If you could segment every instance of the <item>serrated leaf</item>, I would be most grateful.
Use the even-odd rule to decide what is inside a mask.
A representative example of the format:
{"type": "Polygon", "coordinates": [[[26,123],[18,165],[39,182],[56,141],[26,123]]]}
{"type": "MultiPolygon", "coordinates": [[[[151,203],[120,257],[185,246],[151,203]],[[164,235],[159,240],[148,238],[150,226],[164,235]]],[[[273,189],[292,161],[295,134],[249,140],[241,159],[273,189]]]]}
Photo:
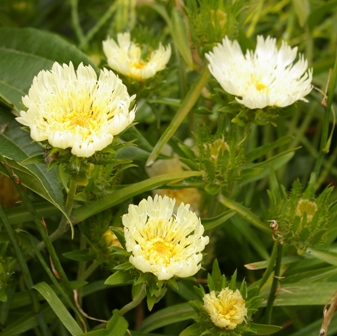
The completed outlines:
{"type": "Polygon", "coordinates": [[[28,91],[34,76],[43,69],[50,69],[55,60],[60,63],[67,63],[71,60],[76,68],[79,63],[90,64],[95,67],[88,57],[73,45],[66,41],[62,38],[55,34],[31,28],[16,28],[0,27],[0,34],[0,97],[9,104],[13,104],[18,112],[21,108],[21,99],[28,91]]]}

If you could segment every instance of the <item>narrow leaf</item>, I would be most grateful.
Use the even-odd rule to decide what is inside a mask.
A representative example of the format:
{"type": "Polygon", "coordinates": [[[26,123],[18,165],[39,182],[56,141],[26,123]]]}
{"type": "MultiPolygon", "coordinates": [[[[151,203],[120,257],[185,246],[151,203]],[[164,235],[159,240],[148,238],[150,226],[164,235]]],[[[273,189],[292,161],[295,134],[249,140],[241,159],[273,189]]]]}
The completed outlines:
{"type": "Polygon", "coordinates": [[[83,332],[62,302],[59,298],[57,294],[53,291],[49,285],[44,282],[41,282],[36,285],[33,288],[37,290],[45,299],[49,304],[52,309],[66,328],[70,333],[70,334],[74,336],[83,334],[83,332]]]}
{"type": "Polygon", "coordinates": [[[186,25],[183,17],[180,11],[175,7],[172,11],[172,17],[171,32],[173,39],[176,44],[181,55],[184,59],[189,68],[192,70],[194,65],[188,37],[186,25]]]}
{"type": "Polygon", "coordinates": [[[144,320],[142,324],[138,330],[144,332],[149,332],[155,330],[164,326],[183,321],[189,320],[195,318],[195,313],[191,306],[187,303],[183,303],[181,304],[173,305],[167,308],[165,308],[153,314],[144,320]]]}
{"type": "Polygon", "coordinates": [[[325,250],[318,250],[310,248],[306,250],[306,252],[318,259],[319,259],[333,265],[337,266],[337,254],[336,252],[332,252],[325,250]]]}
{"type": "Polygon", "coordinates": [[[144,181],[139,182],[116,191],[112,194],[107,196],[102,199],[95,201],[74,210],[72,214],[72,218],[74,218],[75,222],[80,222],[89,217],[101,212],[125,201],[137,195],[142,193],[164,185],[168,183],[186,179],[192,177],[199,176],[203,173],[194,171],[184,171],[179,173],[165,174],[161,175],[150,178],[144,181]]]}
{"type": "Polygon", "coordinates": [[[203,71],[200,75],[196,82],[192,85],[190,89],[177,112],[173,118],[169,126],[164,132],[159,140],[155,146],[146,163],[147,167],[152,165],[164,146],[170,139],[183,121],[198,99],[201,91],[205,85],[209,77],[209,71],[206,66],[203,71]]]}

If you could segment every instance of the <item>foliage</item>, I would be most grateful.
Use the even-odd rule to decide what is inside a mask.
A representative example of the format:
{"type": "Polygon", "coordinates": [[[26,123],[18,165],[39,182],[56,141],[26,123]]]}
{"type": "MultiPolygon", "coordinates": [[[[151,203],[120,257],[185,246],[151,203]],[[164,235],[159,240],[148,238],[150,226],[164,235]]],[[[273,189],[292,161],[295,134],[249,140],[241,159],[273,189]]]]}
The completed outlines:
{"type": "Polygon", "coordinates": [[[321,326],[329,329],[328,335],[337,333],[336,317],[332,317],[337,300],[337,251],[336,206],[337,154],[335,126],[337,67],[336,58],[337,28],[337,1],[297,0],[223,0],[166,0],[91,0],[2,0],[0,4],[0,307],[0,332],[2,336],[35,335],[149,336],[240,335],[319,335],[321,326]],[[47,141],[40,143],[32,141],[29,128],[19,124],[15,118],[26,108],[22,101],[40,70],[50,70],[54,62],[90,65],[97,74],[108,65],[101,43],[126,31],[130,32],[132,41],[141,47],[143,59],[135,66],[144,66],[146,54],[170,43],[172,54],[166,68],[147,80],[139,81],[119,74],[130,95],[135,95],[136,117],[131,125],[115,136],[111,144],[87,159],[71,155],[70,149],[53,148],[47,141]],[[278,47],[284,40],[306,58],[313,71],[313,89],[306,99],[284,108],[272,106],[252,110],[239,103],[234,96],[224,91],[209,71],[205,55],[226,36],[238,41],[244,53],[255,48],[257,35],[276,37],[278,47]],[[201,269],[194,277],[159,281],[153,273],[143,273],[130,263],[121,220],[130,206],[159,191],[195,207],[210,243],[204,249],[201,269]],[[248,311],[245,321],[233,330],[224,330],[214,325],[203,305],[203,295],[212,291],[218,293],[226,287],[240,291],[248,311]]]}

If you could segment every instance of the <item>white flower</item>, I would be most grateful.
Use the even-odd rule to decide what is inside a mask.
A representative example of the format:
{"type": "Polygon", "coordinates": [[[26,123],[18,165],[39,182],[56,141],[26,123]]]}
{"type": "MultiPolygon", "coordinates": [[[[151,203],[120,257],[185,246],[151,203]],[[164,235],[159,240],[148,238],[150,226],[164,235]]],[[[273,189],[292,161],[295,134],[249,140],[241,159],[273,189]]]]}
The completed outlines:
{"type": "Polygon", "coordinates": [[[81,63],[76,71],[72,63],[61,65],[55,61],[50,71],[41,70],[35,77],[28,93],[22,100],[28,111],[21,111],[17,121],[29,127],[32,139],[36,141],[47,141],[54,147],[65,149],[71,148],[71,153],[79,157],[90,157],[97,151],[102,150],[112,142],[113,136],[118,134],[131,124],[135,117],[135,108],[129,111],[130,103],[134,100],[135,96],[130,97],[125,86],[113,72],[106,69],[101,70],[98,80],[95,70],[90,66],[85,66],[81,63]]]}
{"type": "Polygon", "coordinates": [[[165,48],[160,44],[158,49],[151,52],[148,56],[148,60],[142,60],[142,52],[141,48],[130,40],[130,33],[119,33],[117,37],[118,44],[113,39],[109,38],[103,42],[103,49],[108,61],[109,66],[114,70],[124,75],[132,78],[138,81],[143,81],[155,75],[159,71],[163,70],[170,59],[171,53],[171,49],[170,44],[165,48]]]}
{"type": "Polygon", "coordinates": [[[175,200],[166,196],[162,197],[157,195],[153,199],[150,197],[141,201],[138,206],[134,205],[130,205],[127,214],[123,215],[122,219],[124,226],[124,231],[127,251],[131,252],[130,261],[135,267],[143,272],[150,272],[157,276],[158,280],[167,280],[175,276],[180,277],[187,277],[192,276],[199,271],[202,257],[202,252],[209,241],[209,237],[203,237],[204,229],[199,219],[194,213],[189,210],[189,205],[180,204],[176,216],[173,211],[175,200]]]}
{"type": "Polygon", "coordinates": [[[235,329],[237,325],[242,323],[247,315],[247,309],[245,305],[245,301],[242,296],[239,290],[237,289],[234,291],[227,287],[221,291],[218,295],[212,290],[209,294],[205,294],[203,299],[204,301],[204,307],[210,316],[211,320],[217,327],[229,330],[235,329]]]}
{"type": "Polygon", "coordinates": [[[312,69],[307,71],[308,63],[301,54],[297,63],[293,63],[297,54],[297,47],[291,48],[287,43],[283,42],[279,51],[276,46],[276,40],[268,36],[265,41],[262,36],[257,36],[257,46],[255,52],[248,50],[244,56],[237,40],[231,41],[226,37],[209,53],[205,56],[210,61],[209,68],[212,74],[217,80],[225,91],[240,98],[236,98],[237,101],[251,109],[262,108],[269,106],[285,107],[292,104],[298,100],[308,101],[304,98],[312,89],[312,69]]]}

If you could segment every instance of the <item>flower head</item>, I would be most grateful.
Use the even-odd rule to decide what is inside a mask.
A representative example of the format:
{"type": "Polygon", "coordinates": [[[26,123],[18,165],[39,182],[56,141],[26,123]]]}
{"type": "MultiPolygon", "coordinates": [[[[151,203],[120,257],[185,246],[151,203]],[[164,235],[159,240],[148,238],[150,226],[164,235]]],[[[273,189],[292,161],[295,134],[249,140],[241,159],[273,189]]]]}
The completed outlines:
{"type": "Polygon", "coordinates": [[[141,48],[130,40],[130,33],[119,33],[117,36],[117,43],[114,39],[109,38],[103,42],[103,48],[104,52],[107,57],[109,66],[114,70],[124,75],[132,78],[138,81],[143,81],[155,75],[159,71],[163,70],[170,59],[171,53],[171,49],[170,45],[165,48],[160,44],[158,49],[151,52],[148,56],[147,60],[142,59],[142,52],[141,48]]]}
{"type": "Polygon", "coordinates": [[[204,295],[204,307],[210,316],[212,321],[217,327],[229,330],[232,330],[236,328],[236,326],[242,323],[247,315],[247,309],[243,298],[239,290],[237,289],[234,291],[227,287],[221,290],[218,294],[214,291],[204,295]]]}
{"type": "Polygon", "coordinates": [[[125,86],[113,72],[106,69],[101,70],[99,79],[91,66],[85,66],[81,63],[75,72],[73,63],[60,65],[56,61],[50,71],[41,70],[34,79],[31,87],[27,95],[22,98],[23,104],[27,107],[27,111],[21,111],[17,121],[29,127],[32,139],[36,141],[48,141],[51,146],[64,149],[71,148],[71,153],[79,157],[90,157],[97,151],[102,150],[112,142],[114,135],[120,134],[135,118],[135,108],[129,111],[130,103],[134,100],[135,96],[130,97],[125,86]]]}
{"type": "Polygon", "coordinates": [[[308,63],[301,54],[297,63],[293,63],[297,54],[297,47],[291,48],[287,43],[283,42],[279,51],[276,46],[276,40],[268,36],[265,40],[262,36],[257,36],[257,46],[255,52],[248,50],[245,56],[243,53],[240,46],[236,40],[232,41],[225,37],[222,42],[215,46],[212,52],[206,54],[206,58],[210,61],[209,69],[225,91],[233,95],[237,96],[236,100],[240,103],[251,109],[262,108],[269,106],[285,107],[292,104],[298,100],[308,101],[304,98],[312,89],[312,69],[307,71],[308,63]]]}
{"type": "Polygon", "coordinates": [[[202,252],[209,241],[209,237],[203,237],[204,229],[198,217],[194,213],[189,210],[189,205],[180,204],[176,214],[173,213],[175,200],[166,196],[162,197],[157,195],[153,199],[150,197],[141,201],[138,206],[134,205],[130,205],[127,214],[123,215],[122,219],[124,226],[124,231],[127,251],[131,252],[130,261],[134,266],[143,272],[150,272],[157,276],[158,280],[168,280],[174,276],[181,277],[187,277],[192,276],[197,273],[201,266],[202,252]]]}

